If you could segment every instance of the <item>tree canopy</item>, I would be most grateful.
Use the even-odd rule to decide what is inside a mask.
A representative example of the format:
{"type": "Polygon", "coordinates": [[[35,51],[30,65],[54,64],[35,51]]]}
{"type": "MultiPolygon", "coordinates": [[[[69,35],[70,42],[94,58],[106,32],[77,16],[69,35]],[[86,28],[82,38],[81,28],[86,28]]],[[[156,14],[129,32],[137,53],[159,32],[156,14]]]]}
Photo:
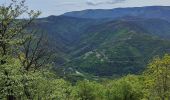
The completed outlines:
{"type": "Polygon", "coordinates": [[[170,55],[166,54],[162,57],[155,57],[148,65],[148,66],[142,74],[138,75],[128,75],[120,78],[112,79],[105,80],[100,82],[88,80],[79,81],[74,84],[55,75],[50,68],[52,66],[51,57],[53,56],[50,51],[46,45],[46,39],[43,38],[43,35],[37,35],[35,31],[28,28],[34,21],[38,16],[41,12],[29,11],[28,8],[24,5],[24,1],[17,2],[19,1],[12,0],[12,3],[8,6],[1,6],[0,9],[0,99],[13,100],[170,100],[170,55]],[[17,19],[24,14],[26,14],[30,17],[26,19],[17,19]]]}

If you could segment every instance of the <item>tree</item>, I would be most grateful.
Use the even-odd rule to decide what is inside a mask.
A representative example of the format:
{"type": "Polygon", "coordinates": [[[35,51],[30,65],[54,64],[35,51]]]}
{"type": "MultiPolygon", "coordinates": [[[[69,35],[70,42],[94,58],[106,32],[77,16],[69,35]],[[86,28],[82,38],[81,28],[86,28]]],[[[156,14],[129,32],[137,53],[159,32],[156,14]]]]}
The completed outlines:
{"type": "Polygon", "coordinates": [[[1,6],[0,9],[0,99],[15,100],[15,99],[24,100],[26,99],[31,100],[37,100],[42,99],[46,100],[51,99],[70,100],[73,97],[71,84],[61,79],[59,79],[52,73],[50,69],[51,63],[51,58],[53,55],[53,51],[49,50],[47,40],[41,35],[37,35],[37,31],[32,30],[30,27],[34,21],[38,16],[41,13],[32,11],[28,12],[28,8],[24,5],[25,1],[23,0],[19,1],[11,0],[12,3],[8,6],[1,6]],[[25,19],[18,19],[22,14],[27,14],[29,18],[25,19]]]}
{"type": "Polygon", "coordinates": [[[77,96],[77,99],[84,100],[104,100],[104,94],[105,90],[103,86],[99,83],[95,82],[91,82],[87,80],[83,80],[85,81],[81,81],[77,83],[76,88],[77,94],[76,92],[77,96]]]}
{"type": "Polygon", "coordinates": [[[1,97],[5,98],[6,96],[7,100],[12,100],[26,96],[28,100],[29,99],[33,99],[33,96],[31,92],[35,91],[34,90],[30,90],[35,88],[37,84],[36,85],[37,80],[42,78],[44,70],[42,67],[46,67],[47,66],[46,61],[49,61],[50,57],[51,56],[47,55],[46,49],[39,47],[42,47],[42,37],[38,38],[40,39],[35,39],[34,40],[35,36],[31,36],[31,32],[28,28],[38,16],[41,12],[29,11],[28,12],[28,8],[24,5],[25,1],[23,0],[19,1],[11,0],[11,4],[8,6],[1,5],[0,10],[0,74],[1,72],[0,81],[1,79],[0,87],[1,97]],[[25,19],[18,19],[22,14],[27,14],[29,18],[25,19]]]}
{"type": "Polygon", "coordinates": [[[142,81],[139,76],[131,75],[127,75],[129,76],[126,76],[117,80],[114,80],[110,82],[106,85],[107,89],[106,94],[106,100],[139,100],[143,98],[142,86],[141,82],[142,84],[142,81]]]}
{"type": "Polygon", "coordinates": [[[148,98],[152,98],[160,100],[168,100],[170,97],[170,55],[166,54],[161,58],[159,57],[155,57],[148,66],[146,71],[144,72],[145,78],[146,90],[148,94],[148,98]]]}
{"type": "MultiPolygon", "coordinates": [[[[23,75],[24,76],[22,81],[24,85],[24,92],[27,98],[29,99],[33,99],[33,95],[30,95],[34,92],[29,89],[34,87],[27,86],[30,81],[31,79],[31,82],[39,80],[40,81],[46,79],[45,76],[41,75],[45,71],[47,71],[48,73],[49,67],[51,62],[50,61],[52,56],[52,52],[49,50],[47,45],[46,44],[46,39],[45,41],[42,34],[40,37],[38,37],[33,35],[29,35],[29,39],[28,37],[20,48],[21,52],[19,55],[19,58],[22,65],[22,69],[23,75]],[[35,78],[34,74],[36,75],[38,74],[40,76],[39,79],[35,78]],[[45,79],[41,79],[42,78],[44,78],[45,79]],[[31,76],[32,74],[32,78],[31,76]]],[[[36,94],[35,92],[34,95],[36,94]]],[[[36,84],[38,84],[37,82],[36,84]]]]}
{"type": "Polygon", "coordinates": [[[20,71],[21,67],[21,65],[19,59],[18,59],[11,57],[6,57],[5,60],[1,57],[0,57],[1,59],[0,60],[6,61],[5,62],[4,64],[0,64],[0,97],[1,99],[6,98],[7,98],[7,100],[15,99],[14,95],[17,96],[21,95],[22,93],[23,95],[23,86],[21,81],[22,79],[22,75],[20,71]]]}

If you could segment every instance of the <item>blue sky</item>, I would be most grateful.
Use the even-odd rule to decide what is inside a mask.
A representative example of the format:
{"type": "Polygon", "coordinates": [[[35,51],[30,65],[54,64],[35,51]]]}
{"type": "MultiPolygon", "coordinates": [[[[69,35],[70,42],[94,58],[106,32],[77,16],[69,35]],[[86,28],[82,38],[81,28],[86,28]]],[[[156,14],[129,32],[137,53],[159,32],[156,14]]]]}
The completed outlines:
{"type": "MultiPolygon", "coordinates": [[[[29,7],[29,9],[38,10],[40,10],[42,13],[41,17],[45,17],[51,15],[59,15],[65,13],[65,12],[76,11],[87,9],[109,9],[121,7],[133,7],[150,6],[154,6],[152,5],[161,6],[170,6],[170,0],[26,0],[26,5],[30,6],[29,7]]],[[[9,3],[9,0],[0,0],[0,4],[9,3]]]]}

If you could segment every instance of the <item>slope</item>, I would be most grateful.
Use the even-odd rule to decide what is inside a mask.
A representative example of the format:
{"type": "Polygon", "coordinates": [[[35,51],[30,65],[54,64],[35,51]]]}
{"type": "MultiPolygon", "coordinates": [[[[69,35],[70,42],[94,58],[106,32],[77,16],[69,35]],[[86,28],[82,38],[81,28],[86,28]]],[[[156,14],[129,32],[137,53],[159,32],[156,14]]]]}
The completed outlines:
{"type": "Polygon", "coordinates": [[[155,18],[162,19],[170,21],[170,7],[168,6],[149,6],[147,7],[140,7],[124,8],[108,9],[101,9],[91,10],[77,11],[66,13],[63,15],[68,16],[82,18],[88,18],[99,19],[108,18],[113,19],[125,16],[130,16],[146,18],[155,18]]]}
{"type": "Polygon", "coordinates": [[[120,20],[118,21],[113,21],[95,26],[94,25],[92,29],[88,29],[87,34],[82,35],[82,40],[77,46],[72,54],[75,58],[70,62],[66,64],[67,68],[74,68],[74,69],[83,73],[88,73],[93,75],[102,76],[122,75],[130,73],[138,73],[143,70],[146,65],[151,58],[156,55],[161,55],[170,51],[170,41],[159,37],[159,35],[155,35],[148,33],[141,27],[129,21],[124,21],[120,20]]]}

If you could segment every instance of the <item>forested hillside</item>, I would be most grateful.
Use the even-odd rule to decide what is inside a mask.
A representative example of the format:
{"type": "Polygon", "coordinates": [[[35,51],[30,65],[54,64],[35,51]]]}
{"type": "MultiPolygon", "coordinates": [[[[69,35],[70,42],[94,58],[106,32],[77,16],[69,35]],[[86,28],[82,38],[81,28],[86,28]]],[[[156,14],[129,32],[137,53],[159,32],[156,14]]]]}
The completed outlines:
{"type": "MultiPolygon", "coordinates": [[[[0,5],[0,99],[5,100],[169,100],[170,96],[170,40],[169,42],[170,34],[170,23],[165,19],[161,19],[164,14],[159,18],[141,18],[134,16],[129,17],[125,16],[120,18],[113,19],[100,17],[98,18],[78,18],[72,15],[52,16],[45,18],[37,18],[41,13],[38,11],[29,11],[24,1],[18,2],[20,1],[11,0],[11,4],[9,6],[5,5],[0,5]],[[28,18],[20,19],[23,14],[28,16],[28,18]]],[[[163,7],[164,9],[161,7],[157,7],[167,11],[169,7],[163,7]]]]}
{"type": "MultiPolygon", "coordinates": [[[[101,76],[99,77],[106,76],[120,76],[125,75],[131,73],[136,74],[142,72],[145,67],[148,63],[150,59],[156,55],[162,55],[170,52],[169,40],[170,36],[170,22],[166,19],[162,18],[168,18],[166,14],[162,14],[156,18],[155,17],[151,18],[146,18],[145,15],[137,16],[138,12],[133,9],[125,8],[120,11],[120,12],[128,9],[129,11],[134,13],[135,15],[128,14],[124,16],[122,15],[118,17],[112,19],[111,16],[104,18],[105,19],[99,17],[97,18],[86,17],[86,18],[81,17],[77,17],[77,14],[85,12],[84,11],[80,12],[75,12],[69,13],[69,15],[65,14],[61,16],[50,16],[46,18],[37,19],[35,23],[36,28],[38,28],[46,32],[52,41],[51,45],[52,44],[58,52],[59,57],[55,60],[56,64],[56,69],[61,75],[66,74],[71,74],[75,75],[77,71],[88,77],[88,75],[93,76],[101,76]],[[69,17],[70,13],[76,16],[69,17]]],[[[91,16],[95,13],[103,12],[104,14],[108,10],[94,10],[91,16]]],[[[162,8],[169,8],[167,7],[156,7],[157,9],[160,8],[161,11],[164,11],[162,8]]],[[[153,7],[146,7],[151,12],[153,7]]],[[[153,14],[151,13],[147,13],[148,16],[153,14]]],[[[90,16],[91,13],[85,13],[90,16]]],[[[144,6],[141,10],[145,8],[144,6]]],[[[141,8],[136,8],[139,10],[141,8]]],[[[115,9],[112,13],[114,13],[115,9]]],[[[166,13],[167,9],[165,9],[166,13]]]]}

